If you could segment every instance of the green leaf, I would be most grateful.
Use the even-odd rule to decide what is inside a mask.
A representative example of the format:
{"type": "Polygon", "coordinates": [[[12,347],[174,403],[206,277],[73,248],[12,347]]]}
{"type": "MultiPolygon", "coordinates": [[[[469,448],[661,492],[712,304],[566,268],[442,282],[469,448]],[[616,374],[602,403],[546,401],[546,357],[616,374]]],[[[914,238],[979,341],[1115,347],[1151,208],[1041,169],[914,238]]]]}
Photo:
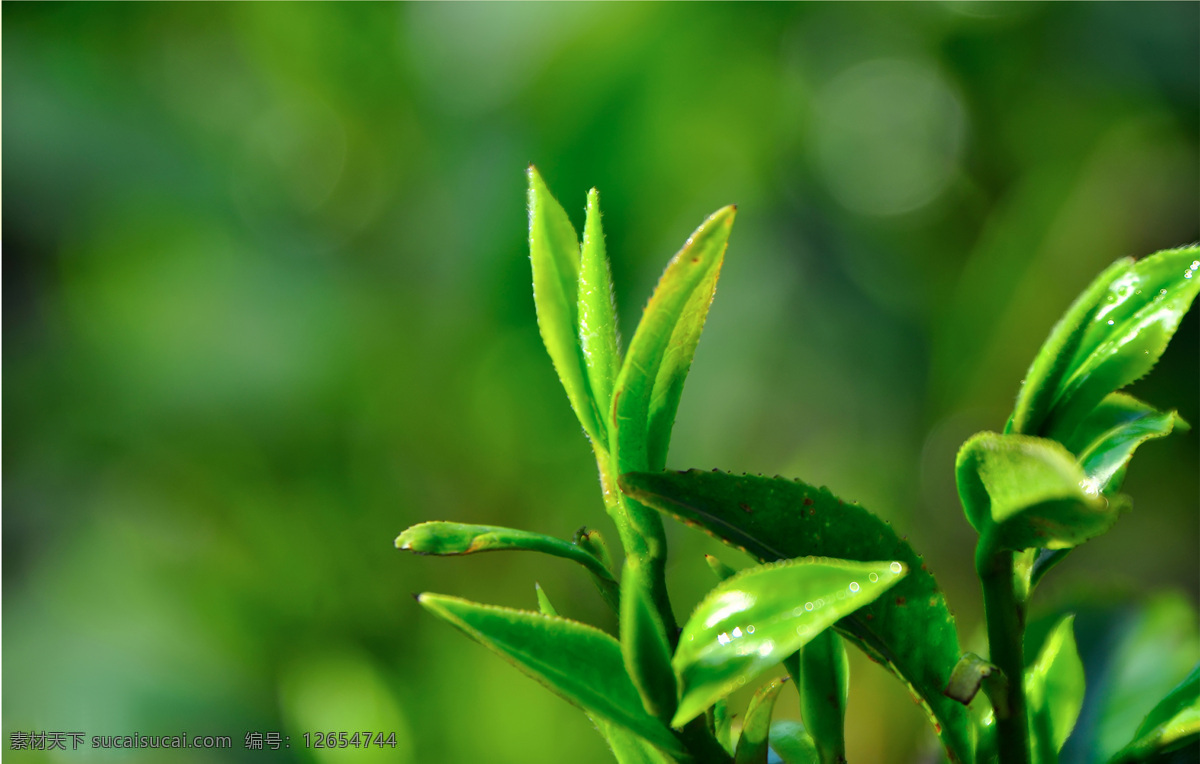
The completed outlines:
{"type": "Polygon", "coordinates": [[[775,680],[760,688],[751,699],[736,749],[735,764],[766,764],[768,760],[768,740],[770,732],[772,711],[779,693],[788,678],[784,677],[775,680]]]}
{"type": "Polygon", "coordinates": [[[1040,434],[1042,426],[1058,393],[1064,377],[1068,373],[1071,359],[1082,341],[1090,320],[1104,299],[1110,284],[1128,271],[1133,264],[1132,258],[1124,258],[1115,262],[1099,275],[1072,304],[1053,329],[1037,354],[1022,384],[1014,410],[1005,429],[1005,433],[1040,434]]]}
{"type": "Polygon", "coordinates": [[[1192,246],[1159,252],[1137,262],[1110,282],[1103,297],[1086,322],[1086,327],[1060,384],[1043,429],[1046,435],[1060,441],[1068,439],[1083,420],[1107,395],[1135,381],[1150,371],[1157,362],[1200,289],[1200,276],[1194,276],[1200,269],[1200,247],[1192,246]]]}
{"type": "Polygon", "coordinates": [[[1070,615],[1060,620],[1047,637],[1035,662],[1025,670],[1024,680],[1031,735],[1031,745],[1034,764],[1056,764],[1059,752],[1074,727],[1084,701],[1084,669],[1076,647],[1073,630],[1074,616],[1070,615]]]}
{"type": "Polygon", "coordinates": [[[607,743],[618,764],[674,764],[675,760],[662,752],[639,737],[628,732],[624,729],[588,714],[589,717],[607,743]]]}
{"type": "Polygon", "coordinates": [[[539,611],[544,615],[551,616],[558,616],[558,612],[551,602],[539,583],[535,582],[535,589],[539,607],[539,611]]]}
{"type": "Polygon", "coordinates": [[[845,749],[844,724],[849,682],[849,665],[843,641],[834,630],[826,630],[800,649],[800,704],[802,720],[817,746],[822,764],[838,764],[846,760],[845,749]]]}
{"type": "Polygon", "coordinates": [[[597,629],[568,619],[474,603],[455,597],[425,593],[418,596],[420,604],[435,615],[447,621],[554,692],[587,712],[636,734],[671,755],[680,756],[683,752],[679,742],[663,724],[646,713],[636,689],[624,669],[619,642],[597,629]]]}
{"type": "Polygon", "coordinates": [[[618,585],[605,563],[581,546],[537,533],[501,527],[435,521],[418,524],[404,531],[395,541],[396,548],[422,554],[452,556],[494,551],[533,551],[572,560],[583,565],[594,578],[604,597],[613,607],[617,607],[618,585]]]}
{"type": "Polygon", "coordinates": [[[732,724],[732,717],[729,712],[727,699],[722,699],[715,702],[710,709],[711,727],[714,736],[724,749],[732,756],[734,752],[734,748],[732,724]]]}
{"type": "Polygon", "coordinates": [[[719,581],[723,581],[735,575],[737,571],[725,564],[718,558],[712,555],[705,554],[705,560],[710,568],[717,577],[719,581]]]}
{"type": "Polygon", "coordinates": [[[632,340],[614,389],[613,413],[617,439],[617,471],[660,469],[664,466],[671,431],[683,387],[715,289],[736,210],[732,205],[716,211],[694,232],[668,265],[647,305],[632,340]]]}
{"type": "Polygon", "coordinates": [[[1167,436],[1177,426],[1187,430],[1188,426],[1174,411],[1160,412],[1131,396],[1121,393],[1114,393],[1107,396],[1087,417],[1064,444],[1077,458],[1089,481],[1102,493],[1112,493],[1120,488],[1118,478],[1138,447],[1147,440],[1167,436]]]}
{"type": "Polygon", "coordinates": [[[751,567],[715,587],[701,602],[683,627],[673,663],[682,688],[681,699],[671,726],[678,727],[703,712],[706,707],[775,666],[843,616],[876,599],[905,575],[905,566],[899,562],[855,562],[817,558],[804,558],[751,567]]]}
{"type": "Polygon", "coordinates": [[[671,663],[671,652],[664,626],[650,598],[651,587],[643,567],[633,558],[626,558],[621,584],[620,630],[621,646],[626,670],[640,693],[644,706],[648,713],[664,721],[669,721],[674,713],[677,699],[676,682],[671,663]]]}
{"type": "Polygon", "coordinates": [[[770,746],[785,764],[819,764],[819,757],[814,743],[802,725],[793,721],[782,720],[772,723],[770,733],[770,746]]]}
{"type": "Polygon", "coordinates": [[[621,362],[617,338],[617,326],[610,266],[606,255],[597,190],[593,188],[588,193],[578,288],[578,335],[593,397],[598,408],[599,433],[607,447],[607,428],[603,426],[605,413],[610,410],[613,387],[621,362]]]}
{"type": "Polygon", "coordinates": [[[1068,451],[1056,441],[1022,435],[982,432],[969,439],[959,451],[956,464],[956,477],[959,495],[970,523],[980,534],[984,545],[992,550],[1007,549],[1018,551],[1030,548],[1056,549],[1073,547],[1108,530],[1128,503],[1124,496],[1103,496],[1068,451]]]}
{"type": "Polygon", "coordinates": [[[588,375],[577,336],[580,265],[580,249],[578,236],[565,211],[551,194],[536,168],[530,165],[528,173],[529,246],[532,266],[535,309],[542,338],[573,409],[585,431],[594,442],[599,437],[601,417],[589,386],[588,375]]]}
{"type": "Polygon", "coordinates": [[[950,679],[951,669],[961,654],[954,622],[932,575],[926,569],[922,559],[884,522],[856,504],[845,504],[829,492],[797,481],[694,470],[681,473],[639,473],[622,475],[621,488],[638,500],[701,529],[726,543],[764,561],[813,555],[863,561],[886,559],[899,560],[909,567],[909,575],[886,596],[846,617],[836,625],[840,633],[906,682],[927,712],[955,761],[971,762],[969,721],[964,707],[941,694],[950,679]]]}
{"type": "Polygon", "coordinates": [[[1176,750],[1200,740],[1200,664],[1184,680],[1150,711],[1136,732],[1133,740],[1112,759],[1112,764],[1141,761],[1152,755],[1176,750]]]}

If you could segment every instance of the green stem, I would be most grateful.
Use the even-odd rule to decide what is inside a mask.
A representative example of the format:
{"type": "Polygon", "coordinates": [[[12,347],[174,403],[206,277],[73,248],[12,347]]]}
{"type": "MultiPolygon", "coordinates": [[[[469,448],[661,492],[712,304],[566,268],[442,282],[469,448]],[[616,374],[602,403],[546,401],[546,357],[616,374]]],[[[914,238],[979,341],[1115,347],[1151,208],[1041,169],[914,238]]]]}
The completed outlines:
{"type": "Polygon", "coordinates": [[[1014,553],[1006,550],[994,550],[981,537],[976,554],[976,568],[982,582],[991,662],[1001,669],[1007,681],[1006,686],[998,698],[993,699],[996,718],[999,764],[1030,764],[1030,747],[1023,679],[1024,669],[1023,643],[1025,627],[1024,605],[1017,598],[1014,583],[1014,553]]]}

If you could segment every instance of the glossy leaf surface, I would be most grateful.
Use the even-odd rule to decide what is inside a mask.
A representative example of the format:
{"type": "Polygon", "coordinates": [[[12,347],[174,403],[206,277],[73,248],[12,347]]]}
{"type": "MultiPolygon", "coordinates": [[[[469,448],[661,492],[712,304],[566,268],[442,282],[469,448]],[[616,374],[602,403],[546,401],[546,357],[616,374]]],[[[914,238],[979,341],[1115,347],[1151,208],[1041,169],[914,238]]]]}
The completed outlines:
{"type": "Polygon", "coordinates": [[[781,689],[786,682],[786,677],[772,681],[757,691],[750,701],[737,745],[734,759],[736,764],[766,764],[768,760],[768,742],[774,705],[781,689]]]}
{"type": "Polygon", "coordinates": [[[649,596],[651,587],[642,566],[630,557],[625,564],[621,582],[620,637],[625,666],[640,694],[647,713],[668,722],[674,713],[677,699],[676,682],[671,663],[671,651],[663,624],[649,596]]]}
{"type": "Polygon", "coordinates": [[[1109,394],[1139,379],[1156,364],[1200,289],[1200,248],[1194,246],[1162,251],[1138,261],[1110,282],[1097,308],[1092,314],[1060,384],[1044,428],[1046,435],[1058,440],[1068,439],[1082,420],[1109,394]]]}
{"type": "Polygon", "coordinates": [[[1177,750],[1200,739],[1200,665],[1197,665],[1185,680],[1153,708],[1139,727],[1132,742],[1113,758],[1113,764],[1141,761],[1156,753],[1177,750]]]}
{"type": "Polygon", "coordinates": [[[539,329],[545,345],[571,404],[583,428],[593,440],[597,439],[600,421],[577,337],[580,263],[581,256],[578,236],[565,211],[552,195],[537,170],[531,165],[528,169],[529,242],[533,276],[534,300],[539,329]]]}
{"type": "Polygon", "coordinates": [[[668,265],[647,305],[632,340],[614,389],[613,414],[618,435],[617,460],[619,471],[661,469],[664,465],[669,438],[682,390],[711,302],[736,211],[731,205],[715,212],[694,232],[668,265]]]}
{"type": "Polygon", "coordinates": [[[622,488],[635,498],[764,561],[814,555],[853,560],[894,559],[907,565],[910,573],[885,596],[838,622],[837,629],[874,659],[896,673],[922,701],[955,761],[970,762],[969,724],[964,707],[941,694],[961,653],[953,619],[934,579],[919,556],[886,523],[858,505],[844,503],[827,490],[791,480],[691,470],[687,472],[643,473],[622,476],[622,488]]]}
{"type": "Polygon", "coordinates": [[[856,562],[818,558],[801,558],[752,567],[719,584],[704,598],[683,627],[673,663],[682,688],[680,704],[671,726],[680,726],[704,711],[709,705],[772,668],[842,617],[875,600],[905,576],[905,566],[898,561],[856,562]]]}
{"type": "Polygon", "coordinates": [[[1090,320],[1100,306],[1113,280],[1127,272],[1133,265],[1133,258],[1122,258],[1108,267],[1080,294],[1055,326],[1037,354],[1023,382],[1012,414],[1005,432],[1036,435],[1041,433],[1042,426],[1057,396],[1064,377],[1068,373],[1071,360],[1082,341],[1090,320]]]}
{"type": "Polygon", "coordinates": [[[399,549],[430,555],[460,555],[496,551],[534,551],[571,560],[583,565],[596,579],[602,594],[615,608],[617,600],[617,584],[605,563],[579,545],[541,534],[502,527],[434,521],[412,526],[396,538],[395,545],[399,549]]]}
{"type": "Polygon", "coordinates": [[[1122,496],[1104,497],[1088,478],[1071,454],[1058,442],[1029,436],[983,432],[969,439],[959,451],[956,464],[958,491],[969,521],[980,534],[985,545],[993,549],[1066,548],[1075,546],[1108,530],[1128,503],[1122,496]]]}
{"type": "Polygon", "coordinates": [[[1084,671],[1074,638],[1074,616],[1066,616],[1051,630],[1034,663],[1026,669],[1024,678],[1031,733],[1031,745],[1034,764],[1057,764],[1059,751],[1074,727],[1084,701],[1084,671]]]}
{"type": "Polygon", "coordinates": [[[800,698],[801,716],[808,731],[816,744],[822,764],[838,764],[846,760],[844,726],[849,680],[849,664],[842,638],[833,629],[823,632],[800,649],[800,698]]]}
{"type": "Polygon", "coordinates": [[[598,192],[593,187],[588,194],[578,287],[578,336],[592,392],[602,442],[607,443],[607,429],[604,423],[610,406],[613,387],[621,362],[617,339],[617,327],[611,275],[601,222],[598,192]]]}
{"type": "Polygon", "coordinates": [[[663,724],[646,713],[638,693],[624,668],[620,645],[615,639],[595,628],[567,619],[475,603],[454,597],[425,593],[417,599],[423,607],[456,627],[565,699],[592,714],[637,735],[672,755],[683,754],[678,741],[663,724]]]}
{"type": "Polygon", "coordinates": [[[1176,427],[1187,429],[1188,425],[1173,411],[1161,412],[1131,396],[1121,393],[1113,393],[1105,398],[1087,417],[1064,444],[1076,457],[1091,484],[1102,493],[1112,493],[1120,489],[1119,478],[1137,448],[1147,440],[1167,436],[1176,427]]]}
{"type": "Polygon", "coordinates": [[[770,733],[770,746],[785,764],[820,764],[815,744],[802,725],[792,721],[782,720],[772,723],[770,733]]]}

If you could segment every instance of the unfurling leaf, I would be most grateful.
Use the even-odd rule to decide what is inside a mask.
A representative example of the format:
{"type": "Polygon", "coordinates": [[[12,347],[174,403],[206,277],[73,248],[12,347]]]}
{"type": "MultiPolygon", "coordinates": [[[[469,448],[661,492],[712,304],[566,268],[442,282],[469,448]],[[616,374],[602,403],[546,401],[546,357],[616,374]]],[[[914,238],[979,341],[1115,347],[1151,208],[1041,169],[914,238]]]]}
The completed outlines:
{"type": "Polygon", "coordinates": [[[1153,755],[1177,750],[1200,741],[1200,665],[1197,665],[1183,682],[1179,685],[1152,709],[1138,729],[1130,743],[1113,757],[1110,764],[1123,764],[1145,761],[1153,755]]]}
{"type": "Polygon", "coordinates": [[[844,730],[845,713],[849,686],[849,664],[842,638],[831,628],[822,633],[801,648],[799,653],[800,699],[801,716],[808,731],[816,744],[822,764],[838,764],[846,761],[844,730]]]}
{"type": "Polygon", "coordinates": [[[585,431],[594,442],[600,437],[602,416],[590,387],[589,379],[578,337],[580,254],[579,238],[564,209],[551,194],[537,170],[531,165],[528,169],[529,246],[532,266],[535,309],[542,338],[573,409],[585,431]]]}
{"type": "Polygon", "coordinates": [[[969,439],[959,451],[956,464],[956,477],[959,495],[970,523],[980,534],[986,547],[993,550],[1007,549],[1017,551],[1033,548],[1059,549],[1073,547],[1108,530],[1129,502],[1121,495],[1103,496],[1073,457],[1061,444],[1048,439],[983,432],[969,439]]]}
{"type": "Polygon", "coordinates": [[[759,689],[752,698],[748,707],[740,736],[736,747],[735,764],[768,764],[768,741],[771,725],[771,718],[775,702],[787,678],[785,677],[773,681],[759,689]]]}
{"type": "Polygon", "coordinates": [[[671,651],[664,626],[649,596],[651,588],[641,564],[629,557],[625,563],[621,582],[620,641],[626,669],[642,697],[644,707],[649,714],[668,722],[674,713],[677,699],[676,682],[671,663],[671,651]]]}
{"type": "Polygon", "coordinates": [[[1024,678],[1029,717],[1033,758],[1034,764],[1056,764],[1059,752],[1074,727],[1084,701],[1084,669],[1077,650],[1073,633],[1074,616],[1065,616],[1050,632],[1035,662],[1026,669],[1024,678]]]}
{"type": "Polygon", "coordinates": [[[764,562],[812,555],[862,561],[885,559],[899,560],[909,567],[909,574],[886,595],[838,622],[839,632],[902,679],[919,699],[936,726],[954,761],[971,762],[969,720],[963,706],[941,694],[949,681],[951,669],[961,654],[954,622],[934,578],[908,543],[900,539],[889,525],[858,505],[845,503],[825,489],[790,480],[694,470],[681,472],[623,474],[621,488],[635,499],[700,529],[764,562]]]}
{"type": "Polygon", "coordinates": [[[901,562],[855,562],[817,558],[805,558],[752,567],[718,585],[706,596],[683,627],[673,663],[682,687],[680,703],[671,726],[679,727],[696,716],[715,701],[757,677],[786,658],[840,618],[874,600],[902,579],[907,569],[901,562]]]}
{"type": "Polygon", "coordinates": [[[670,261],[646,307],[632,340],[615,386],[612,413],[617,434],[617,463],[619,471],[663,469],[669,437],[686,377],[712,300],[736,210],[730,205],[715,212],[689,238],[682,249],[670,261]]]}
{"type": "Polygon", "coordinates": [[[582,546],[541,534],[501,527],[434,521],[412,526],[397,537],[395,544],[397,548],[421,554],[454,556],[493,551],[533,551],[572,560],[584,566],[593,577],[606,601],[615,609],[617,605],[618,585],[605,563],[582,546]]]}
{"type": "Polygon", "coordinates": [[[637,735],[675,757],[684,754],[679,742],[663,724],[646,713],[638,693],[624,668],[620,646],[616,640],[595,628],[563,618],[479,604],[449,596],[425,593],[417,599],[427,610],[447,621],[557,694],[591,714],[637,735]]]}

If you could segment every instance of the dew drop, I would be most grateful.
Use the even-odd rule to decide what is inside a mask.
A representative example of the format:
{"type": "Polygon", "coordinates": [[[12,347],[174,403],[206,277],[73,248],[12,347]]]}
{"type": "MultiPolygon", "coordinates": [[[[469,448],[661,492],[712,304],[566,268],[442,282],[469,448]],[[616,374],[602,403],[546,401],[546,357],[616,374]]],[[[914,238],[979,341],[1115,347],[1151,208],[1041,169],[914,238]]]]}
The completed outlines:
{"type": "Polygon", "coordinates": [[[855,593],[860,590],[860,585],[856,582],[851,582],[849,585],[850,592],[855,593]]]}
{"type": "Polygon", "coordinates": [[[734,638],[739,638],[743,635],[740,627],[735,627],[732,632],[731,636],[734,638]]]}
{"type": "Polygon", "coordinates": [[[902,566],[900,562],[893,561],[890,565],[891,572],[895,574],[899,574],[902,570],[902,566]]]}
{"type": "Polygon", "coordinates": [[[805,610],[810,612],[814,610],[814,603],[812,602],[807,602],[805,605],[805,610]]]}
{"type": "Polygon", "coordinates": [[[728,634],[724,633],[718,634],[718,644],[723,645],[728,644],[731,640],[728,634]]]}
{"type": "Polygon", "coordinates": [[[804,611],[802,607],[798,606],[796,606],[793,610],[793,615],[796,616],[800,616],[804,611]]]}
{"type": "Polygon", "coordinates": [[[746,633],[749,634],[753,634],[755,631],[755,626],[750,624],[747,628],[746,633]]]}
{"type": "Polygon", "coordinates": [[[1106,324],[1110,326],[1114,325],[1115,321],[1113,319],[1109,319],[1106,324]]]}
{"type": "Polygon", "coordinates": [[[873,572],[869,574],[869,580],[872,582],[877,582],[878,580],[878,575],[873,572]]]}

